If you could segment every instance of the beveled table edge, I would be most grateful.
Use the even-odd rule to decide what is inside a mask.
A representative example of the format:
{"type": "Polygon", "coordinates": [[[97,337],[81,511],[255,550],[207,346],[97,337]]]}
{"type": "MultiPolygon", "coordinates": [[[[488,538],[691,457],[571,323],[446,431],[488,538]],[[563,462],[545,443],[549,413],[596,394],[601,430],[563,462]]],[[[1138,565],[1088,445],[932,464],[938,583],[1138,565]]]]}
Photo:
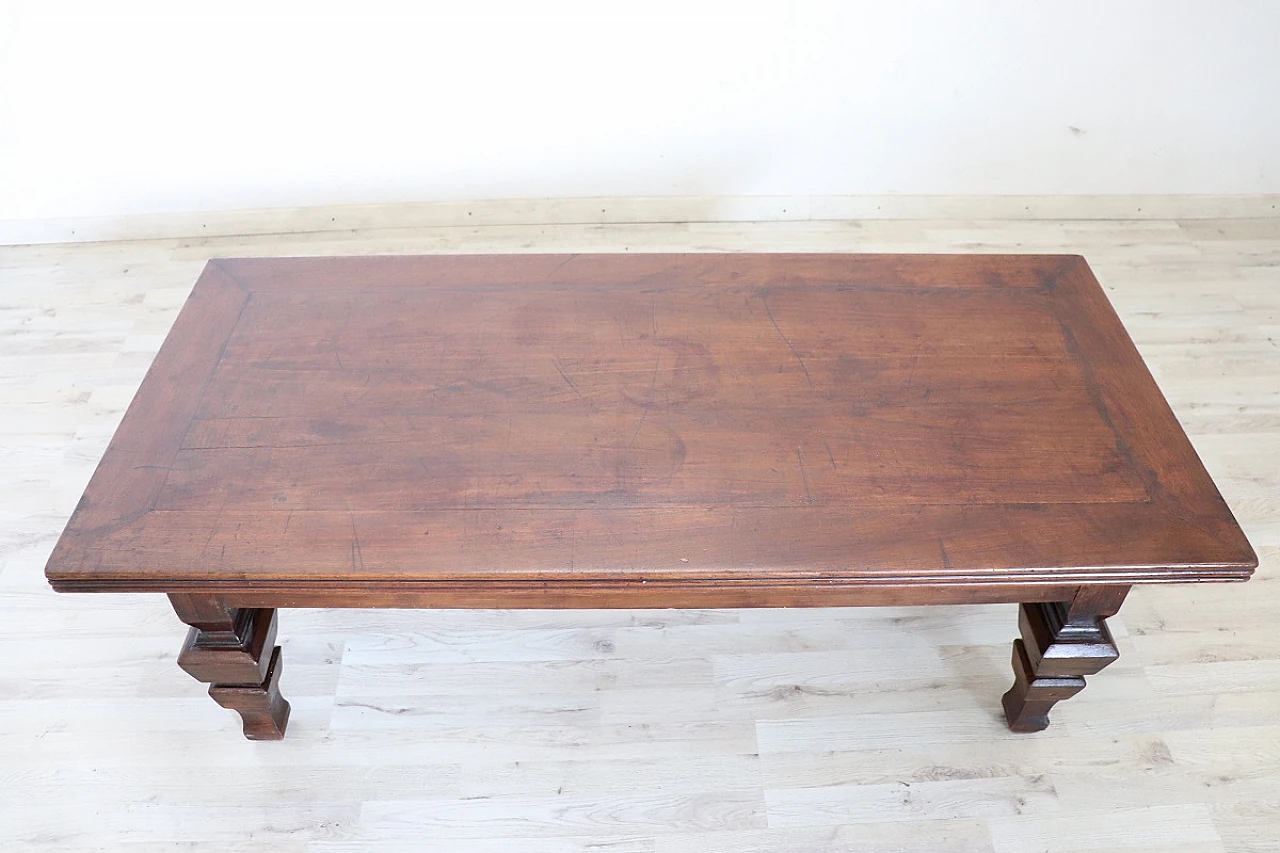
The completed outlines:
{"type": "MultiPolygon", "coordinates": [[[[857,571],[855,578],[818,570],[808,573],[787,570],[785,577],[758,570],[737,576],[731,571],[704,578],[646,570],[640,582],[635,574],[589,574],[565,571],[523,574],[509,570],[490,577],[481,571],[432,579],[369,576],[354,580],[311,577],[256,579],[162,578],[104,574],[84,566],[96,536],[137,522],[149,513],[158,470],[145,463],[168,453],[168,446],[121,447],[114,436],[109,449],[128,470],[107,470],[101,462],[48,561],[45,574],[55,590],[66,592],[159,592],[200,591],[231,595],[264,589],[325,595],[337,590],[414,589],[430,595],[472,586],[495,592],[505,586],[515,590],[535,590],[539,584],[628,588],[639,582],[721,587],[735,595],[748,588],[766,589],[793,582],[853,590],[914,586],[958,588],[996,584],[1133,584],[1247,580],[1259,562],[1148,370],[1145,383],[1135,376],[1117,390],[1141,392],[1153,410],[1168,413],[1163,433],[1173,444],[1160,450],[1178,455],[1199,489],[1188,502],[1185,495],[1158,487],[1148,506],[1170,522],[1198,527],[1239,559],[1187,564],[1053,568],[902,572],[857,571]],[[113,512],[87,500],[96,482],[118,476],[128,480],[118,491],[142,505],[113,512]]],[[[226,342],[253,287],[242,279],[246,269],[335,261],[359,262],[413,258],[438,258],[456,261],[479,258],[569,260],[577,255],[529,253],[496,254],[470,255],[448,254],[278,258],[210,259],[165,341],[177,331],[208,336],[226,342]],[[211,303],[212,319],[199,313],[201,300],[211,303]]],[[[1090,312],[1097,323],[1088,333],[1121,339],[1145,371],[1144,363],[1085,260],[1078,254],[972,253],[911,255],[847,253],[683,253],[646,253],[658,257],[714,256],[829,257],[908,266],[943,259],[1015,258],[1044,264],[1042,288],[1048,291],[1075,289],[1075,300],[1056,299],[1077,316],[1090,312]]],[[[119,434],[130,417],[145,417],[144,409],[178,382],[183,371],[194,369],[207,380],[218,360],[206,365],[210,349],[182,348],[176,360],[162,348],[120,424],[119,434]]],[[[1132,402],[1116,395],[1098,400],[1100,411],[1122,422],[1128,420],[1132,402]]],[[[185,401],[197,405],[201,394],[175,405],[180,415],[185,401]]],[[[1064,328],[1069,334],[1075,326],[1064,319],[1064,328]]]]}

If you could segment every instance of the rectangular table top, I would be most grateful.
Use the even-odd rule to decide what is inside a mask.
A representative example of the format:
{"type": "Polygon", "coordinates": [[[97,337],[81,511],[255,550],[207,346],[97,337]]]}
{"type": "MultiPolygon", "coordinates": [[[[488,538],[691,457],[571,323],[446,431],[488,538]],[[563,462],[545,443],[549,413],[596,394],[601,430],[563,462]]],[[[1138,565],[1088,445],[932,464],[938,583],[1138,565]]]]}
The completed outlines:
{"type": "Polygon", "coordinates": [[[689,254],[448,256],[214,260],[208,264],[139,390],[47,566],[57,589],[97,591],[358,588],[365,584],[856,582],[893,584],[1106,583],[1243,579],[1257,560],[1083,259],[1075,256],[689,254]]]}

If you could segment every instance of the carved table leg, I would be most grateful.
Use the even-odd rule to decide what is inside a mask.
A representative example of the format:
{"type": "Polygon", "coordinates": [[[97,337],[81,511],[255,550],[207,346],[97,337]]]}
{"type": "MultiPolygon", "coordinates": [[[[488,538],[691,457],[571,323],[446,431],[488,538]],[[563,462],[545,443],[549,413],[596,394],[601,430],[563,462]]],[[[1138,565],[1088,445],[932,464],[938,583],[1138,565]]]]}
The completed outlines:
{"type": "Polygon", "coordinates": [[[276,609],[230,608],[215,596],[171,594],[170,598],[179,617],[191,627],[178,659],[179,666],[199,681],[210,684],[209,693],[219,705],[239,712],[245,737],[254,740],[277,740],[283,738],[290,711],[289,703],[280,695],[281,651],[274,643],[277,628],[276,609]]]}
{"type": "Polygon", "coordinates": [[[1020,604],[1019,625],[1022,638],[1014,641],[1013,654],[1015,685],[1001,698],[1010,730],[1017,732],[1031,732],[1045,729],[1049,725],[1048,713],[1053,705],[1078,693],[1085,685],[1084,676],[1096,673],[1118,658],[1118,652],[1103,618],[1117,612],[1128,591],[1128,587],[1081,587],[1072,602],[1028,603],[1020,604]]]}

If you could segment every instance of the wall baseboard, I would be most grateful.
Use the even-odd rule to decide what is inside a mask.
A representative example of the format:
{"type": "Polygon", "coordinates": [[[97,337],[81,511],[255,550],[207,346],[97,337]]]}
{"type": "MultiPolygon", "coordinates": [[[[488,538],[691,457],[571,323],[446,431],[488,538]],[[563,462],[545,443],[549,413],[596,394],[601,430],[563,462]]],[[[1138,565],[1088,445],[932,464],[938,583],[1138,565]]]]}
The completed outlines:
{"type": "Polygon", "coordinates": [[[541,224],[572,225],[720,222],[877,220],[1143,220],[1280,218],[1280,195],[1129,195],[1121,196],[807,196],[785,197],[633,197],[491,200],[356,205],[187,213],[130,215],[91,218],[0,221],[0,246],[167,239],[223,236],[343,232],[405,228],[477,227],[541,224]]]}

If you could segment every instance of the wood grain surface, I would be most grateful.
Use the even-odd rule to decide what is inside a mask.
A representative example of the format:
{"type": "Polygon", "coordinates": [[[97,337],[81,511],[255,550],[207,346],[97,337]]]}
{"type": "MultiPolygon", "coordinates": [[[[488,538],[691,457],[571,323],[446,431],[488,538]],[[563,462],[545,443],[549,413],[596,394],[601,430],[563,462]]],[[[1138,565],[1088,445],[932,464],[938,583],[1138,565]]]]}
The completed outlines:
{"type": "Polygon", "coordinates": [[[288,221],[264,234],[206,237],[195,223],[192,238],[0,249],[0,604],[7,620],[0,636],[0,848],[28,853],[133,850],[310,853],[453,853],[607,851],[614,853],[1045,853],[1263,853],[1276,850],[1280,766],[1280,655],[1275,639],[1280,579],[1280,218],[1184,198],[1176,214],[1155,197],[1141,202],[1146,222],[1088,200],[1017,200],[1017,208],[1063,210],[1053,221],[1016,221],[1008,199],[975,206],[931,198],[893,221],[562,223],[469,223],[432,228],[385,213],[331,233],[292,233],[288,221]],[[287,740],[265,745],[240,739],[240,722],[174,664],[184,629],[163,595],[60,595],[49,589],[42,567],[209,256],[469,252],[631,252],[1083,252],[1263,562],[1249,584],[1137,585],[1109,624],[1122,657],[1054,713],[1054,724],[1039,734],[1010,736],[1001,713],[1016,605],[738,610],[287,610],[278,616],[286,663],[280,686],[294,706],[287,740]]]}
{"type": "Polygon", "coordinates": [[[712,605],[891,603],[867,590],[903,586],[1112,583],[1243,579],[1257,561],[1083,259],[1065,255],[532,255],[218,260],[210,262],[185,305],[48,564],[48,577],[61,590],[144,590],[314,594],[402,592],[405,606],[483,606],[508,591],[510,606],[615,606],[634,590],[636,604],[712,605]]]}

